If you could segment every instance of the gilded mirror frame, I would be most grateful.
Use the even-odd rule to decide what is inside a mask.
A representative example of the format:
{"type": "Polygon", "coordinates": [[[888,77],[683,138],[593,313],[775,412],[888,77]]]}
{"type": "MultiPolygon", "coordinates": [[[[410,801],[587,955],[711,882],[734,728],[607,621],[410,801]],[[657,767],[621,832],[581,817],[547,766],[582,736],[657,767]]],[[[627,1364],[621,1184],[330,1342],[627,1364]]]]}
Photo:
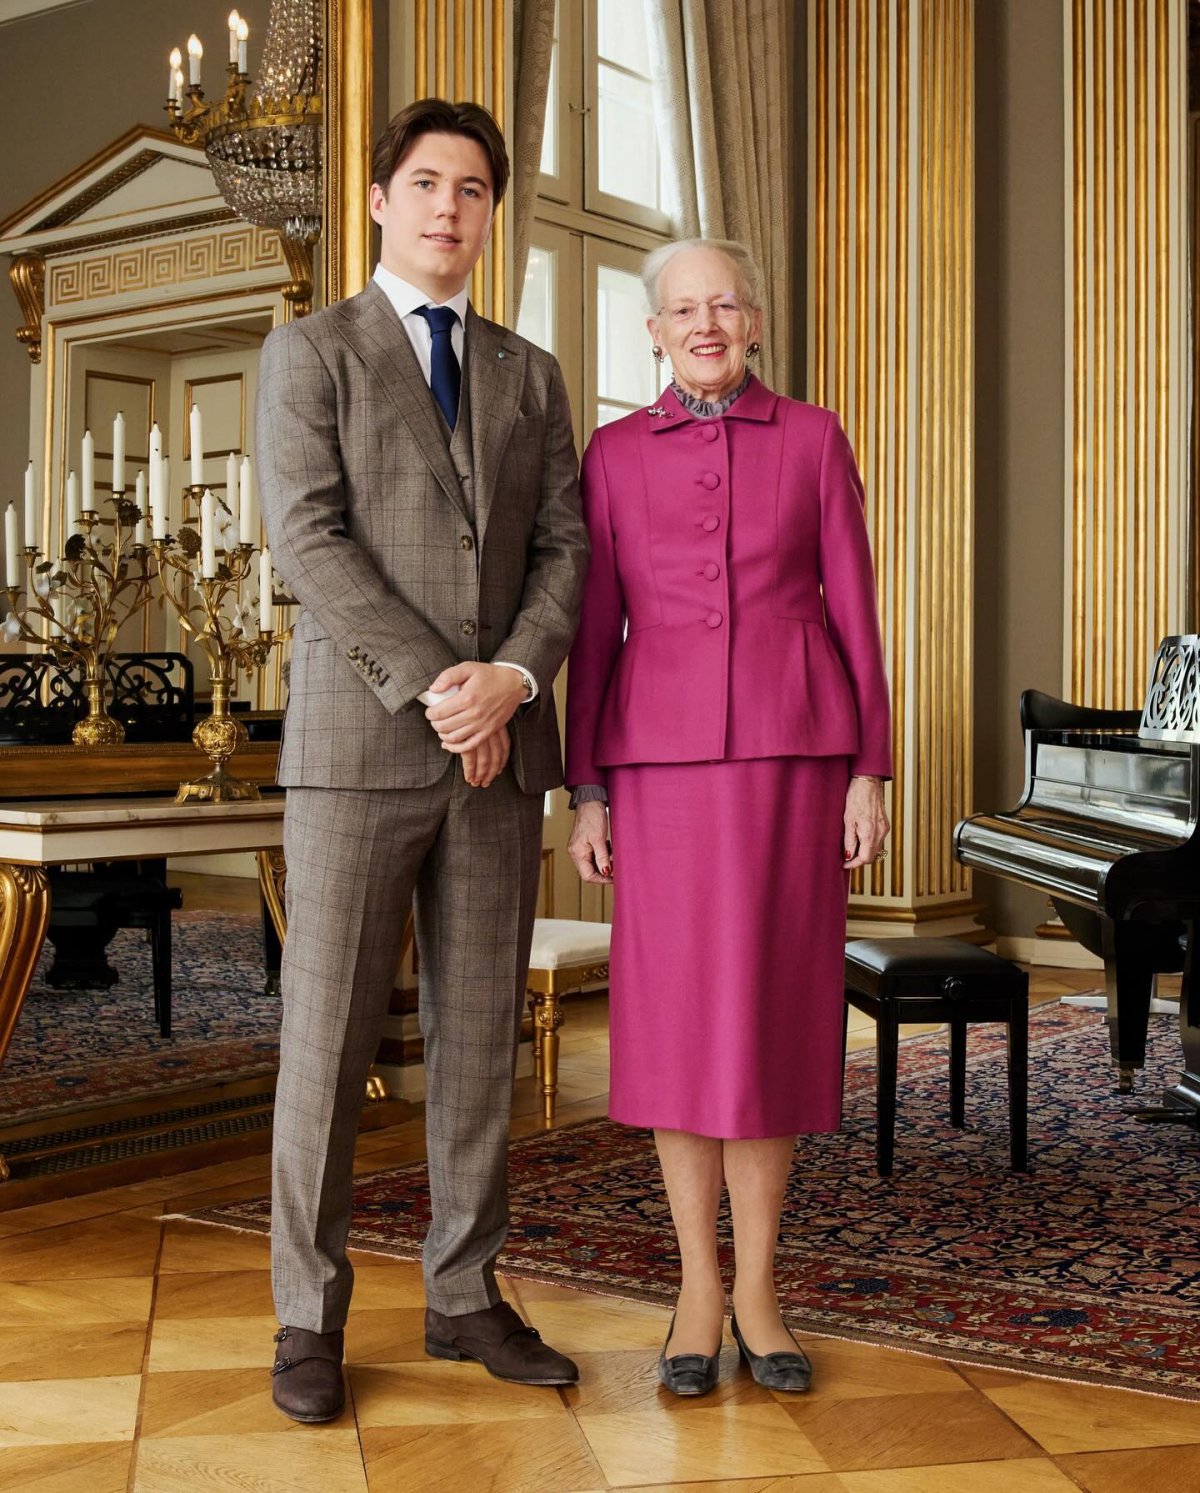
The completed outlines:
{"type": "Polygon", "coordinates": [[[325,0],[324,97],[325,123],[325,165],[323,191],[323,304],[328,305],[365,287],[370,274],[371,222],[368,209],[372,108],[373,0],[325,0]]]}

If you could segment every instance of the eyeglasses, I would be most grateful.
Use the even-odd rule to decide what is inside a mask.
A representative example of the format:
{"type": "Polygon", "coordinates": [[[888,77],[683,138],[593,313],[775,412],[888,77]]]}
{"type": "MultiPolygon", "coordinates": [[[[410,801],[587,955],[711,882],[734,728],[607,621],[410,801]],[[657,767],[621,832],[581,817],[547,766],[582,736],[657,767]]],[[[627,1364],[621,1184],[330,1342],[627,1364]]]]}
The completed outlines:
{"type": "Polygon", "coordinates": [[[724,296],[705,302],[695,303],[683,302],[661,307],[657,314],[664,315],[675,325],[683,327],[694,324],[702,310],[707,310],[710,318],[722,323],[731,322],[744,315],[744,309],[739,301],[729,296],[724,296]]]}

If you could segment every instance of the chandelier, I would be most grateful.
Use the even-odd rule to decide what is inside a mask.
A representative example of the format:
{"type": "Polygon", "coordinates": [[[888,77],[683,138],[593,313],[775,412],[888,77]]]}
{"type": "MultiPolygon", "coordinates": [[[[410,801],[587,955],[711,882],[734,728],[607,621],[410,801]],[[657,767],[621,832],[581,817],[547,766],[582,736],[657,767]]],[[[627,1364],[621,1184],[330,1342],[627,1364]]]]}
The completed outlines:
{"type": "Polygon", "coordinates": [[[185,87],[181,50],[172,51],[169,98],[166,107],[172,131],[183,143],[203,146],[222,197],[241,218],[260,226],[279,230],[286,238],[312,244],[319,236],[321,220],[321,0],[271,0],[259,82],[253,84],[247,69],[248,23],[235,11],[229,16],[229,58],[225,94],[218,102],[206,103],[201,85],[202,44],[194,34],[187,45],[188,82],[185,87]]]}

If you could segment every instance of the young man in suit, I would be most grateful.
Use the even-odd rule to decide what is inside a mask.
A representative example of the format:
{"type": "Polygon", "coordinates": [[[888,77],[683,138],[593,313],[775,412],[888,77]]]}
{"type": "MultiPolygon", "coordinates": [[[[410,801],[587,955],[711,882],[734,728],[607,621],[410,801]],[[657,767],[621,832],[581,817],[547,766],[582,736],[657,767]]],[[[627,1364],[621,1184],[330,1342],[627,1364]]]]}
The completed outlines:
{"type": "Polygon", "coordinates": [[[370,210],[383,235],[380,265],[365,291],[270,335],[258,375],[257,444],[264,519],[277,569],[300,601],[279,782],[288,788],[285,828],[288,928],[282,971],[284,1006],[273,1157],[273,1286],[279,1322],[272,1398],[294,1420],[325,1421],[341,1412],[343,1332],[353,1280],[346,1252],[356,1128],[367,1074],[386,1015],[408,910],[414,899],[427,1088],[426,1127],[433,1217],[424,1252],[426,1351],[439,1358],[480,1360],[496,1376],[522,1384],[574,1383],[576,1365],[547,1346],[500,1297],[493,1268],[508,1227],[506,1168],[511,1095],[539,872],[544,792],[563,782],[552,686],[575,631],[587,552],[568,399],[556,359],[471,309],[466,285],[487,241],[510,166],[495,120],[480,106],[422,99],[394,118],[374,150],[370,210]]]}

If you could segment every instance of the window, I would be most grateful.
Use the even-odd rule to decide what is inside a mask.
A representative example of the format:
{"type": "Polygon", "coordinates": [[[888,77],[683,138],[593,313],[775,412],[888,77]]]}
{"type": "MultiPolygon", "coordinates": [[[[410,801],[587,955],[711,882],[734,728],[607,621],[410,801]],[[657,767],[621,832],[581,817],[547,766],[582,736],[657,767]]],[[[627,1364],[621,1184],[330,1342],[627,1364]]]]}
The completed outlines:
{"type": "Polygon", "coordinates": [[[644,254],[668,237],[670,225],[663,208],[662,165],[654,122],[648,41],[642,0],[583,0],[563,5],[560,0],[556,15],[537,208],[517,330],[555,353],[562,364],[581,442],[598,426],[654,401],[664,384],[663,372],[652,357],[638,270],[644,254]]]}

